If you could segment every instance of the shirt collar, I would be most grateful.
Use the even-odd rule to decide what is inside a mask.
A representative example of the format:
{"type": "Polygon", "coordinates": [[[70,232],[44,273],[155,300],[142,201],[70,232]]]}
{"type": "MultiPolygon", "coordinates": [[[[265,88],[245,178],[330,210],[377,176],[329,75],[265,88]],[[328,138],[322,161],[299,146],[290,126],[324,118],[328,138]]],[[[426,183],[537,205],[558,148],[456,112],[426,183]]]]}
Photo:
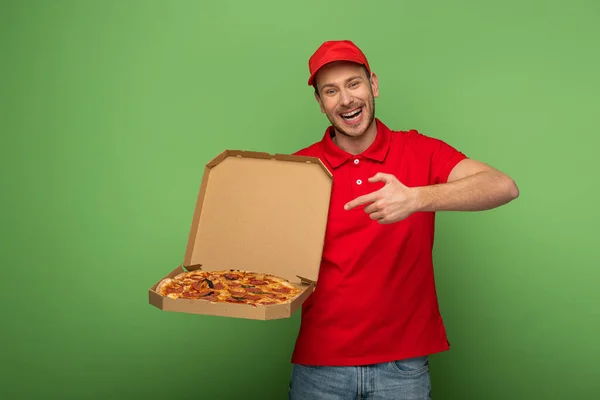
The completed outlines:
{"type": "Polygon", "coordinates": [[[377,129],[376,137],[373,143],[361,154],[353,155],[341,149],[334,143],[332,138],[333,130],[333,126],[328,127],[323,138],[323,148],[324,156],[333,168],[337,168],[351,158],[358,156],[370,159],[377,162],[383,162],[387,154],[390,145],[391,133],[387,126],[384,125],[379,119],[375,118],[377,129]]]}

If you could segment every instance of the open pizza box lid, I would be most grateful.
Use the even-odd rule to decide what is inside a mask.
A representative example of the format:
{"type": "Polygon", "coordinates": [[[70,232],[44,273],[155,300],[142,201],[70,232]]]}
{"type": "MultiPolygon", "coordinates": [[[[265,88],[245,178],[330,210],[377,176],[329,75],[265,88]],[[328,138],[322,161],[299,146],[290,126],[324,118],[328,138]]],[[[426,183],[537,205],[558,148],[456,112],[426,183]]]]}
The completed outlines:
{"type": "Polygon", "coordinates": [[[332,175],[318,158],[257,152],[226,150],[206,165],[194,214],[184,260],[185,269],[219,270],[234,269],[274,274],[295,283],[313,283],[317,281],[323,249],[332,183],[332,175]]]}

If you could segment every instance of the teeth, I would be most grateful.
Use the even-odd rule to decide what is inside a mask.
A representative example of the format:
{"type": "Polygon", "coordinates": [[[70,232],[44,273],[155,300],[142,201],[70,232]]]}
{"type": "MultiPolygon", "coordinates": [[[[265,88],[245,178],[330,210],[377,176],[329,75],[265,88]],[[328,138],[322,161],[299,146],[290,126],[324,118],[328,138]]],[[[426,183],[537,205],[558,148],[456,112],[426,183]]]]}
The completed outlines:
{"type": "Polygon", "coordinates": [[[349,118],[358,115],[361,111],[361,109],[356,110],[356,111],[344,114],[340,114],[345,118],[349,118]]]}

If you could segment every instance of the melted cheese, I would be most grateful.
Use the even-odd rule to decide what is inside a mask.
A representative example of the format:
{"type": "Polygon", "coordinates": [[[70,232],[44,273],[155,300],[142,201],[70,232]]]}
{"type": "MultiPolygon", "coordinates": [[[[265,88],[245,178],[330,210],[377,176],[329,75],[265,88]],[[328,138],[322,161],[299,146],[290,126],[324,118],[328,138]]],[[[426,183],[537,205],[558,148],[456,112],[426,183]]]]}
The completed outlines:
{"type": "MultiPolygon", "coordinates": [[[[196,270],[197,271],[184,272],[167,281],[167,286],[177,283],[183,286],[183,291],[176,293],[170,293],[165,296],[173,299],[184,298],[183,293],[190,292],[197,292],[194,285],[203,291],[209,289],[215,292],[210,298],[216,298],[218,302],[224,302],[229,298],[235,297],[256,296],[260,296],[260,299],[256,300],[246,299],[239,304],[253,304],[260,305],[264,303],[274,302],[278,304],[286,303],[299,295],[303,291],[284,279],[273,275],[237,270],[208,271],[196,270]],[[207,282],[202,283],[199,288],[198,282],[203,282],[205,278],[213,282],[213,286],[222,283],[223,289],[210,288],[207,282]],[[225,277],[225,274],[236,274],[240,279],[230,280],[225,277]],[[266,284],[251,284],[253,280],[266,281],[266,284]],[[283,288],[289,289],[288,293],[277,292],[276,289],[283,288]],[[253,291],[248,289],[260,290],[261,293],[253,293],[253,291]]],[[[197,300],[215,302],[214,300],[204,300],[200,298],[197,300]]],[[[164,291],[158,294],[164,295],[164,291]]]]}

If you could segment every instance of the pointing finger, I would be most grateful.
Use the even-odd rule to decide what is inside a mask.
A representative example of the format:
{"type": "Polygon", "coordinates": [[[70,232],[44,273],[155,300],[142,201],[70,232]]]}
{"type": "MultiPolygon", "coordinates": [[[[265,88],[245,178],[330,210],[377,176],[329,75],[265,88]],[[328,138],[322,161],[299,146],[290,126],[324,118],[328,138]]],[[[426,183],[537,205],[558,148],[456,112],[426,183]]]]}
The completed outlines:
{"type": "Polygon", "coordinates": [[[360,205],[370,203],[375,201],[376,200],[375,195],[375,193],[371,193],[361,196],[360,196],[349,202],[345,204],[344,208],[345,210],[349,210],[354,208],[360,205]]]}

